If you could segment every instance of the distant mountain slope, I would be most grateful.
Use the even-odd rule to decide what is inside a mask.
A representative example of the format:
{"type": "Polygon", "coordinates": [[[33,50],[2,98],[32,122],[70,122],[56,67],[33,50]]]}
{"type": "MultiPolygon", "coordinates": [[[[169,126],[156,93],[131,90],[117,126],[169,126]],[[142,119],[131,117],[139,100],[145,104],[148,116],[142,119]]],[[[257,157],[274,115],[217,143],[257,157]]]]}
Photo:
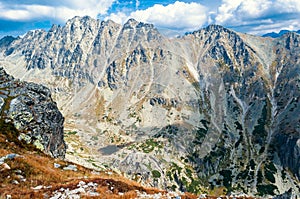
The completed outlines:
{"type": "Polygon", "coordinates": [[[299,103],[300,90],[299,75],[300,66],[298,57],[300,36],[295,33],[288,33],[277,39],[259,37],[238,33],[220,26],[212,25],[179,38],[169,39],[161,35],[153,25],[141,23],[132,19],[123,25],[117,24],[112,21],[101,21],[86,17],[75,17],[67,22],[65,26],[53,26],[48,32],[41,30],[33,31],[2,48],[0,62],[8,71],[19,78],[45,84],[51,89],[53,96],[66,119],[66,129],[72,132],[68,140],[69,146],[66,157],[94,167],[118,169],[126,175],[145,184],[171,190],[178,190],[199,193],[210,190],[214,192],[223,191],[229,194],[233,192],[242,192],[255,196],[272,196],[287,192],[291,189],[295,193],[299,193],[300,162],[299,103]]]}
{"type": "Polygon", "coordinates": [[[296,31],[282,30],[278,33],[272,32],[271,33],[267,33],[261,36],[264,37],[269,37],[276,38],[280,37],[285,34],[290,32],[294,32],[300,34],[300,30],[296,31]]]}

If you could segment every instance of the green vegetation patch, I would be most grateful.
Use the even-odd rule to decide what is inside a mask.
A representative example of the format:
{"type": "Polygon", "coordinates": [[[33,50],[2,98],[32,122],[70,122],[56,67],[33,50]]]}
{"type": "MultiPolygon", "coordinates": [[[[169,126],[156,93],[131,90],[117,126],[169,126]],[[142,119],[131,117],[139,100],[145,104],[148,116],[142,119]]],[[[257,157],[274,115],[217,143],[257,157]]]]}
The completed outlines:
{"type": "Polygon", "coordinates": [[[275,166],[271,161],[270,163],[266,165],[266,168],[271,172],[274,174],[278,171],[277,170],[275,166]]]}
{"type": "Polygon", "coordinates": [[[258,119],[257,124],[258,125],[254,126],[253,135],[253,141],[258,144],[263,145],[265,141],[268,134],[268,133],[266,130],[266,126],[268,125],[270,116],[270,102],[266,101],[264,106],[262,110],[262,114],[261,118],[258,119]]]}
{"type": "Polygon", "coordinates": [[[201,184],[200,180],[196,180],[192,179],[191,183],[187,183],[186,187],[186,191],[192,193],[198,194],[202,192],[201,188],[201,184]]]}
{"type": "Polygon", "coordinates": [[[159,149],[163,148],[162,143],[153,139],[149,139],[145,141],[145,142],[138,146],[138,149],[144,152],[144,153],[148,153],[152,152],[155,148],[159,148],[159,149]]]}
{"type": "Polygon", "coordinates": [[[157,170],[152,170],[152,174],[153,178],[160,178],[161,177],[161,173],[157,170]]]}
{"type": "Polygon", "coordinates": [[[275,179],[274,175],[277,171],[277,170],[273,163],[271,161],[270,163],[265,165],[265,177],[269,182],[274,183],[275,183],[275,179]]]}
{"type": "Polygon", "coordinates": [[[272,184],[267,184],[269,185],[257,185],[257,189],[258,193],[259,196],[270,195],[275,195],[274,192],[277,188],[278,187],[272,184]]]}
{"type": "Polygon", "coordinates": [[[224,177],[223,180],[223,185],[228,189],[230,189],[232,184],[232,171],[230,170],[223,170],[219,172],[221,176],[222,175],[224,177]]]}
{"type": "Polygon", "coordinates": [[[275,183],[275,178],[272,172],[268,170],[265,170],[265,175],[266,179],[272,183],[275,183]]]}
{"type": "Polygon", "coordinates": [[[67,135],[75,135],[79,132],[75,131],[71,131],[67,132],[67,135]]]}

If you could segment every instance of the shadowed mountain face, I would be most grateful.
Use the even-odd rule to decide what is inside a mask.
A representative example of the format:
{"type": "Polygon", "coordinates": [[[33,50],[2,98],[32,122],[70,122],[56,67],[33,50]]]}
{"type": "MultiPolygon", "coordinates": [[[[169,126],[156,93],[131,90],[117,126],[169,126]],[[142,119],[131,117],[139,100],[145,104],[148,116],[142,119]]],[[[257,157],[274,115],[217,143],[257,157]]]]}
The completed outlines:
{"type": "MultiPolygon", "coordinates": [[[[47,32],[41,30],[30,32],[25,36],[9,42],[0,41],[4,44],[1,48],[1,63],[7,71],[19,78],[45,84],[50,88],[59,107],[66,119],[66,129],[76,131],[76,145],[82,146],[80,150],[70,146],[67,158],[80,158],[81,164],[85,161],[100,167],[112,167],[135,179],[147,184],[164,188],[195,192],[222,187],[227,192],[241,191],[253,195],[274,195],[284,193],[291,188],[295,193],[299,192],[300,162],[300,116],[299,90],[300,82],[300,36],[295,33],[288,33],[278,39],[264,38],[238,33],[216,25],[212,25],[179,38],[170,39],[162,36],[152,25],[141,23],[131,19],[122,26],[111,21],[102,22],[86,17],[75,17],[67,22],[65,26],[54,26],[47,32]]],[[[75,140],[69,140],[69,145],[73,146],[75,140]]]]}

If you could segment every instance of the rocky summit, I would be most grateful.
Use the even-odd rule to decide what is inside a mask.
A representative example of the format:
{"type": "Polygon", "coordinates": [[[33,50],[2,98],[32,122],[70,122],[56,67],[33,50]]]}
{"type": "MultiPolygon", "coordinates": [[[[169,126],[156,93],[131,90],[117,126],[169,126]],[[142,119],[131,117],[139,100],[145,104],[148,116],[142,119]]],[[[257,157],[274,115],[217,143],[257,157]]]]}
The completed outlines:
{"type": "Polygon", "coordinates": [[[0,113],[1,111],[0,119],[1,128],[2,130],[6,124],[12,124],[20,134],[18,136],[18,140],[23,140],[27,143],[33,144],[39,149],[56,158],[64,158],[66,150],[66,145],[64,141],[63,128],[64,119],[51,97],[50,90],[43,86],[33,83],[29,83],[20,81],[7,74],[1,66],[0,71],[0,113]]]}
{"type": "MultiPolygon", "coordinates": [[[[291,32],[275,39],[239,33],[217,25],[212,25],[177,38],[167,38],[160,34],[154,26],[130,19],[123,25],[108,21],[95,20],[89,17],[75,17],[62,26],[54,25],[49,31],[39,30],[31,31],[21,38],[6,37],[1,40],[0,64],[11,74],[18,78],[46,85],[51,90],[60,110],[65,117],[65,133],[68,146],[66,158],[84,165],[99,169],[112,168],[129,177],[144,184],[171,190],[187,191],[195,193],[224,194],[234,195],[240,193],[256,196],[268,197],[283,194],[299,195],[300,159],[300,59],[300,34],[291,32]]],[[[12,101],[8,116],[13,120],[20,117],[15,111],[24,109],[23,122],[40,122],[40,117],[32,117],[29,107],[34,101],[24,96],[12,101]],[[22,101],[26,104],[15,107],[15,101],[22,101]]],[[[59,134],[60,129],[45,125],[59,134]]],[[[57,121],[63,118],[57,115],[51,115],[57,121]]],[[[49,92],[42,92],[45,101],[49,92]]],[[[53,143],[51,138],[46,138],[47,144],[53,143]]],[[[39,89],[30,89],[36,92],[41,93],[39,89]]],[[[15,125],[20,126],[16,120],[15,125]]]]}

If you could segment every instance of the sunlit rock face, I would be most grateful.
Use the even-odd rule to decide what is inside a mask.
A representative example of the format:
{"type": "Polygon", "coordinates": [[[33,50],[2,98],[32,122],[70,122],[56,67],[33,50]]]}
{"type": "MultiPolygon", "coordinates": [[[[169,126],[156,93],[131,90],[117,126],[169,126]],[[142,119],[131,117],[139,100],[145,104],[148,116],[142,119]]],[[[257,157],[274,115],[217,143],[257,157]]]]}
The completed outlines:
{"type": "Polygon", "coordinates": [[[252,195],[274,195],[286,192],[291,188],[295,193],[299,192],[300,162],[299,107],[300,85],[299,44],[300,36],[295,33],[289,33],[277,39],[265,38],[238,33],[214,24],[179,38],[167,38],[160,34],[153,25],[138,22],[132,19],[123,25],[117,24],[112,21],[100,21],[85,17],[75,17],[67,22],[65,26],[54,26],[47,32],[42,30],[30,32],[22,38],[11,39],[1,46],[1,63],[7,71],[19,78],[45,84],[50,88],[53,95],[66,119],[65,128],[75,133],[69,133],[69,151],[66,156],[80,163],[102,168],[115,168],[130,177],[146,184],[163,188],[194,192],[221,187],[227,192],[242,192],[252,195]]]}

